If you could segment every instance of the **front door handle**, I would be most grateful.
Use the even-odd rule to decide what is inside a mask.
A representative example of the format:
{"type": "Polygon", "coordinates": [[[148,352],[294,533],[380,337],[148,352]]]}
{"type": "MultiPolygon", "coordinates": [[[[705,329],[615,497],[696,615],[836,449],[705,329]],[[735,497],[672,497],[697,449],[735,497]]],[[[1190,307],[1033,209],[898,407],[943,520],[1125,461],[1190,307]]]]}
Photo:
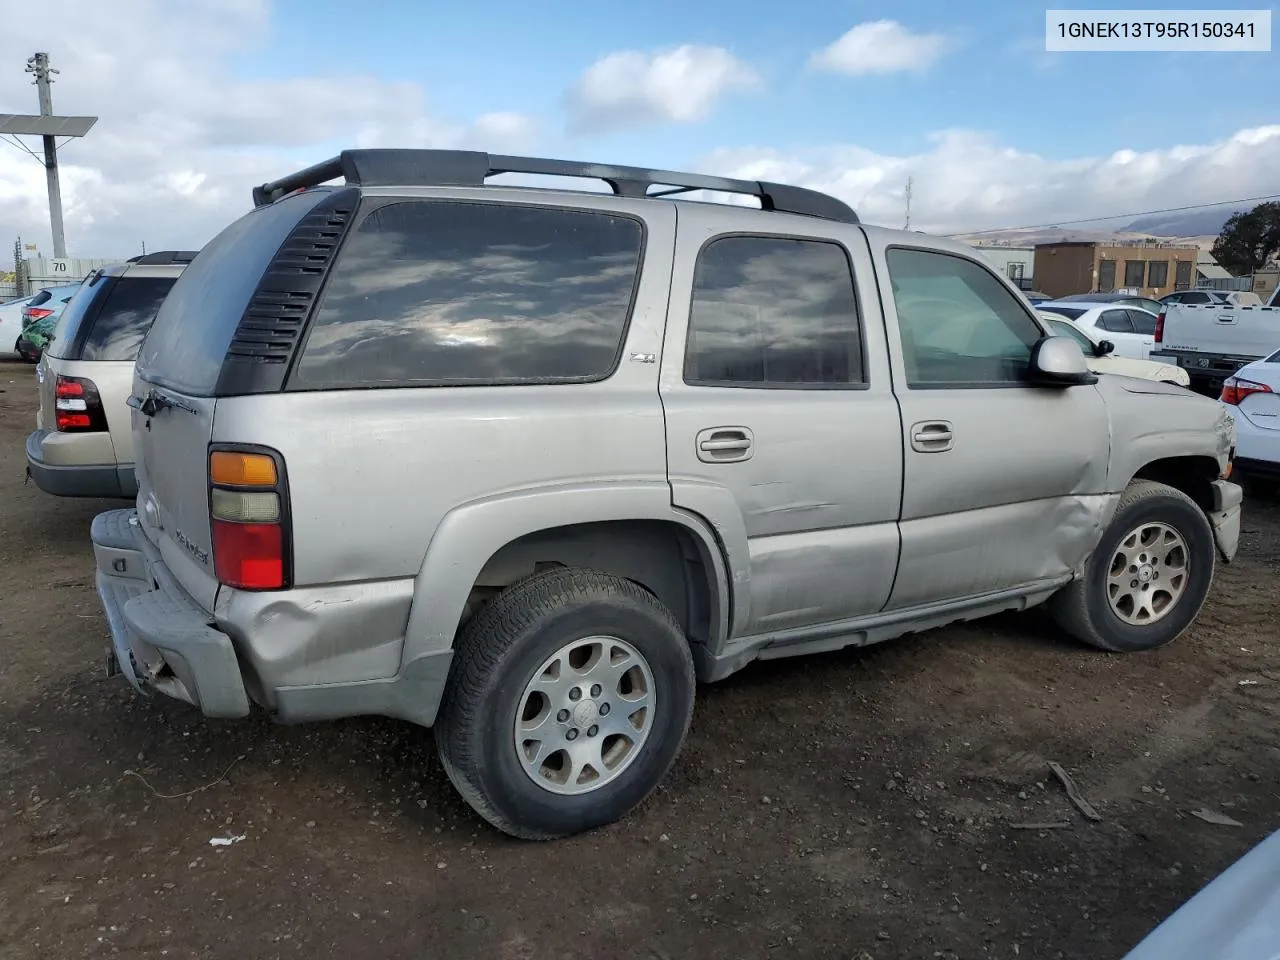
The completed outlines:
{"type": "Polygon", "coordinates": [[[910,431],[912,448],[918,452],[926,453],[950,451],[953,447],[954,435],[951,422],[946,421],[926,421],[913,424],[910,431]]]}
{"type": "Polygon", "coordinates": [[[710,463],[729,462],[737,462],[749,459],[753,451],[753,437],[751,431],[744,427],[719,427],[700,430],[696,438],[697,455],[701,461],[710,463]]]}

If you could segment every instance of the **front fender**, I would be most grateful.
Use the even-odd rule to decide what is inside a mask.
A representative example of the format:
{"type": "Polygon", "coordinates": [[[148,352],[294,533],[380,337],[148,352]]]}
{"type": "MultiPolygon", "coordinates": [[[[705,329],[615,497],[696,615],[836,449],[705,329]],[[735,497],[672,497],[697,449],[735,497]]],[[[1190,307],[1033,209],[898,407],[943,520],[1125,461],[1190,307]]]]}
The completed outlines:
{"type": "Polygon", "coordinates": [[[451,649],[471,590],[489,559],[507,544],[527,535],[564,526],[615,521],[649,520],[675,522],[695,536],[714,579],[712,640],[722,646],[728,630],[731,573],[711,526],[698,515],[673,507],[668,483],[635,481],[600,485],[560,485],[516,491],[463,504],[446,514],[432,536],[415,583],[400,669],[422,656],[451,649]]]}

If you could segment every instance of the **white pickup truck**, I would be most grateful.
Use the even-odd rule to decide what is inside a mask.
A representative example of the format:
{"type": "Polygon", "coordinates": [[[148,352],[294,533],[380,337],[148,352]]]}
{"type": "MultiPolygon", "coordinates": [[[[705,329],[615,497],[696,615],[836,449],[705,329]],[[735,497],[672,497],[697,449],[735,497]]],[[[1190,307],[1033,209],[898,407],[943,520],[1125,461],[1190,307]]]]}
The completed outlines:
{"type": "Polygon", "coordinates": [[[1216,389],[1242,366],[1280,350],[1280,306],[1255,306],[1180,304],[1168,304],[1157,320],[1154,347],[1150,359],[1176,364],[1186,370],[1195,389],[1216,389]]]}

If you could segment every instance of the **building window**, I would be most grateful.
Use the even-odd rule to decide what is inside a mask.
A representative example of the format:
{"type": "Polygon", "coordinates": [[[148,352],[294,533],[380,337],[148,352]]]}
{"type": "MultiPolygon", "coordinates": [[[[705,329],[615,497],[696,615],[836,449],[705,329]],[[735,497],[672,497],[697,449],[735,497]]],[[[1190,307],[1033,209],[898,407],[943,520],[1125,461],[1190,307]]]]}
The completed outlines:
{"type": "Polygon", "coordinates": [[[1113,292],[1115,287],[1116,263],[1114,260],[1104,260],[1099,264],[1098,283],[1098,292],[1107,293],[1113,292]]]}
{"type": "Polygon", "coordinates": [[[1007,274],[1010,280],[1014,281],[1015,283],[1023,278],[1025,265],[1020,262],[1010,262],[1007,266],[1007,274]]]}
{"type": "Polygon", "coordinates": [[[1155,288],[1161,288],[1167,285],[1168,281],[1168,261],[1162,260],[1154,260],[1149,262],[1148,271],[1148,286],[1155,288]]]}
{"type": "Polygon", "coordinates": [[[1190,261],[1178,260],[1175,265],[1175,287],[1179,290],[1185,290],[1190,289],[1192,282],[1192,273],[1193,265],[1190,261]]]}
{"type": "Polygon", "coordinates": [[[1146,260],[1126,260],[1124,273],[1125,281],[1125,286],[1129,288],[1142,288],[1145,284],[1146,260]]]}

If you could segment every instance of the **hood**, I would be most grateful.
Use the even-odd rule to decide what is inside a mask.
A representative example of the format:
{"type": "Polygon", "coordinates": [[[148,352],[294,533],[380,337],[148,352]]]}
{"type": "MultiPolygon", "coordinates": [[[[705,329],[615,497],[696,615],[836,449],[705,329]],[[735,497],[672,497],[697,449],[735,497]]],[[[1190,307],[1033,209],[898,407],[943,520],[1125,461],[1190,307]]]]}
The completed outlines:
{"type": "Polygon", "coordinates": [[[1280,960],[1280,831],[1277,831],[1217,877],[1146,937],[1124,960],[1280,960]]]}

